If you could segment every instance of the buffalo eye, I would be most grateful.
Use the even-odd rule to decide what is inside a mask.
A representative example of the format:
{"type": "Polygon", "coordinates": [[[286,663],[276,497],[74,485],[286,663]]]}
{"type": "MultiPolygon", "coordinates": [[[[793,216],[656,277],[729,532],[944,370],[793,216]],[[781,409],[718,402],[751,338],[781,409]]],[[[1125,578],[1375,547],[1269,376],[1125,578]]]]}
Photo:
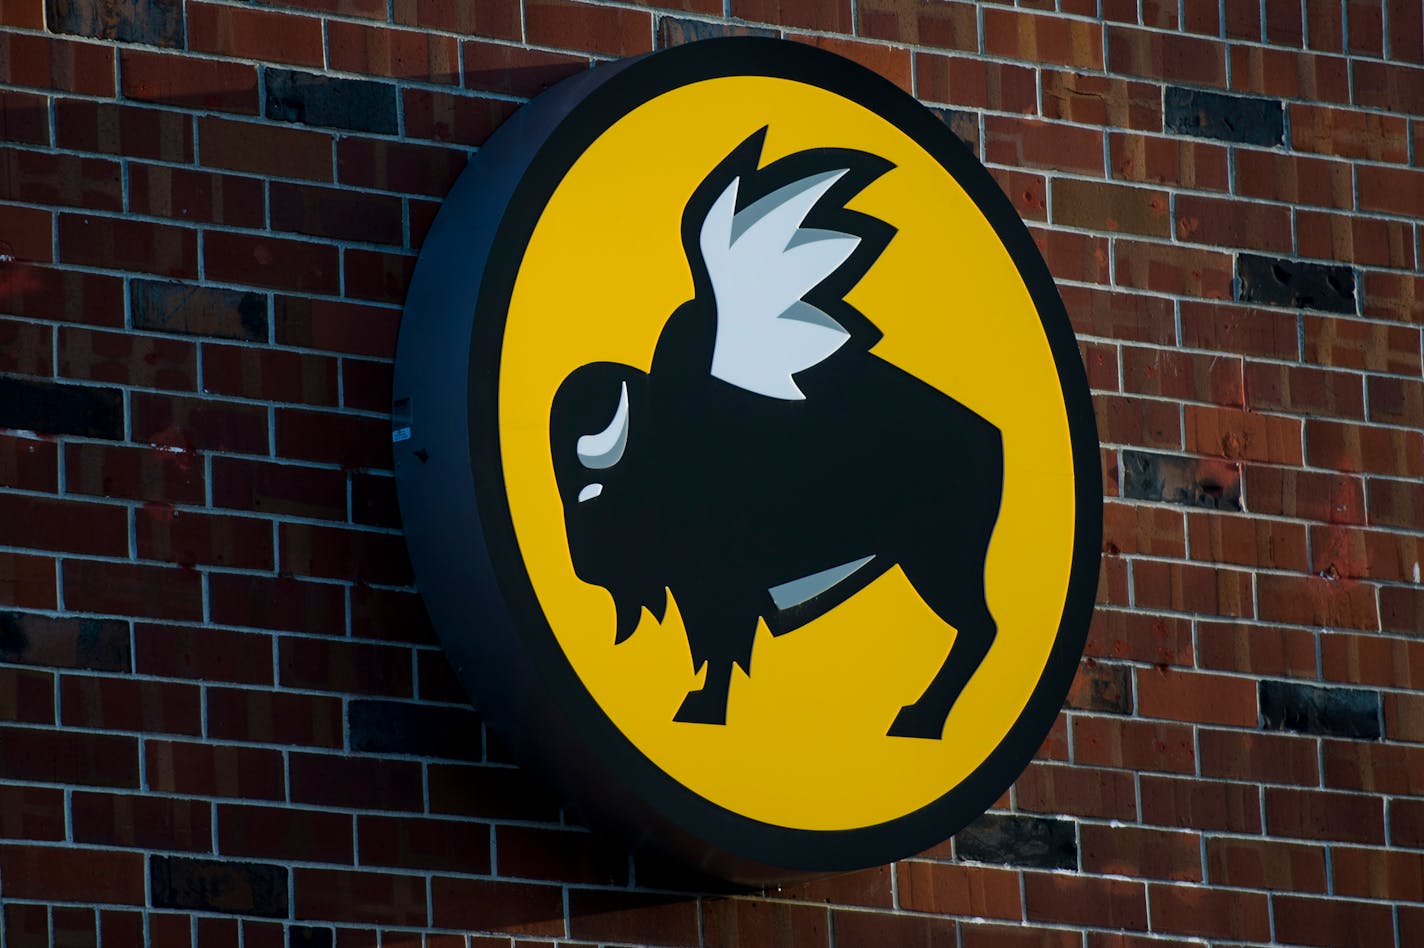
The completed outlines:
{"type": "MultiPolygon", "coordinates": [[[[585,467],[596,470],[609,468],[620,460],[626,447],[629,422],[629,406],[626,382],[622,382],[619,402],[612,419],[601,432],[580,436],[577,441],[577,452],[579,460],[585,467]]],[[[594,485],[589,485],[580,495],[580,500],[586,499],[583,495],[594,485]]]]}

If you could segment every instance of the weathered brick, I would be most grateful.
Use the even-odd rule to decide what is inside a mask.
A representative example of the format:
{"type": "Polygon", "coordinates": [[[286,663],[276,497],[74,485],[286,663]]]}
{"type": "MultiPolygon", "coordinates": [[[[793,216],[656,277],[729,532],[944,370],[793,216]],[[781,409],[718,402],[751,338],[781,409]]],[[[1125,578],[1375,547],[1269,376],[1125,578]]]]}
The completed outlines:
{"type": "Polygon", "coordinates": [[[1074,824],[1067,820],[1012,814],[986,813],[954,836],[955,851],[960,859],[1028,868],[1059,869],[1076,869],[1078,862],[1078,848],[1074,824]]]}
{"type": "Polygon", "coordinates": [[[1237,258],[1237,275],[1240,287],[1239,297],[1242,301],[1295,308],[1347,313],[1356,313],[1355,274],[1349,267],[1325,265],[1240,253],[1237,258]]]}
{"type": "Polygon", "coordinates": [[[196,859],[184,857],[155,855],[150,857],[150,883],[155,907],[283,918],[288,914],[288,870],[280,865],[196,859]]]}
{"type": "Polygon", "coordinates": [[[268,336],[268,300],[263,294],[209,287],[135,279],[130,281],[131,312],[134,328],[185,334],[213,336],[264,343],[268,336]]]}
{"type": "Polygon", "coordinates": [[[453,759],[478,760],[481,754],[478,717],[472,710],[388,701],[358,700],[349,703],[347,713],[351,750],[372,753],[389,753],[453,759]]]}
{"type": "Polygon", "coordinates": [[[394,134],[398,132],[396,87],[391,84],[269,68],[264,70],[265,116],[272,120],[369,132],[394,134]]]}
{"type": "Polygon", "coordinates": [[[180,0],[135,0],[131,3],[119,4],[104,3],[93,0],[46,0],[47,22],[50,29],[55,32],[154,46],[182,47],[184,38],[184,9],[180,0]]]}
{"type": "Polygon", "coordinates": [[[1284,144],[1284,108],[1279,100],[1254,98],[1174,86],[1165,89],[1164,102],[1164,130],[1177,133],[1231,142],[1269,147],[1284,144]]]}

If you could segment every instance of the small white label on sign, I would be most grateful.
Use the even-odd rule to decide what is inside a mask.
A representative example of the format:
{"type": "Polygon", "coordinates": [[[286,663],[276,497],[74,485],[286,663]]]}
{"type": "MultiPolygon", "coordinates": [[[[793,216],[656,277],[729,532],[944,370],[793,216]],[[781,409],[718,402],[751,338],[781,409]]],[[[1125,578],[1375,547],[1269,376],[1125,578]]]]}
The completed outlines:
{"type": "Polygon", "coordinates": [[[392,443],[398,443],[408,440],[411,436],[411,428],[409,426],[398,428],[393,430],[392,435],[392,443]]]}

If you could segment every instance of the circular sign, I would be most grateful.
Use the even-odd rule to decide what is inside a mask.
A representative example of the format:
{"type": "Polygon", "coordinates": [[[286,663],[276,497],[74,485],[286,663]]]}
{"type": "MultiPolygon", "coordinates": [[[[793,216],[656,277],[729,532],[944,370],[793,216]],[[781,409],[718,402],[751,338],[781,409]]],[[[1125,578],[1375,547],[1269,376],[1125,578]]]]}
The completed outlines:
{"type": "Polygon", "coordinates": [[[979,815],[1012,783],[1050,729],[1078,664],[1096,590],[1101,522],[1100,462],[1087,384],[1067,316],[1032,239],[986,171],[934,115],[879,76],[821,50],[775,40],[735,39],[695,44],[591,70],[525,106],[481,151],[447,200],[423,249],[402,324],[396,386],[396,461],[401,503],[416,574],[445,647],[480,707],[594,819],[609,818],[682,859],[730,879],[760,881],[875,864],[928,848],[979,815]]]}

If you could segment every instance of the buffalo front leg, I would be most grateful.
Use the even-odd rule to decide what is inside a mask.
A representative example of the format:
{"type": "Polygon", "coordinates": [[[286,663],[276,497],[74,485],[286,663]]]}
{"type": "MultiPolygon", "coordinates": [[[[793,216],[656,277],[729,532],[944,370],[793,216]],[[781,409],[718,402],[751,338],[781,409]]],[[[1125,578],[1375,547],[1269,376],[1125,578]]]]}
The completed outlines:
{"type": "Polygon", "coordinates": [[[962,611],[956,624],[957,633],[949,654],[922,695],[913,703],[902,707],[888,731],[888,736],[930,739],[941,739],[950,710],[987,654],[996,636],[997,626],[985,605],[965,615],[962,611]]]}
{"type": "Polygon", "coordinates": [[[709,659],[706,663],[707,674],[703,687],[687,694],[674,717],[677,722],[724,725],[726,721],[732,662],[709,659]]]}

